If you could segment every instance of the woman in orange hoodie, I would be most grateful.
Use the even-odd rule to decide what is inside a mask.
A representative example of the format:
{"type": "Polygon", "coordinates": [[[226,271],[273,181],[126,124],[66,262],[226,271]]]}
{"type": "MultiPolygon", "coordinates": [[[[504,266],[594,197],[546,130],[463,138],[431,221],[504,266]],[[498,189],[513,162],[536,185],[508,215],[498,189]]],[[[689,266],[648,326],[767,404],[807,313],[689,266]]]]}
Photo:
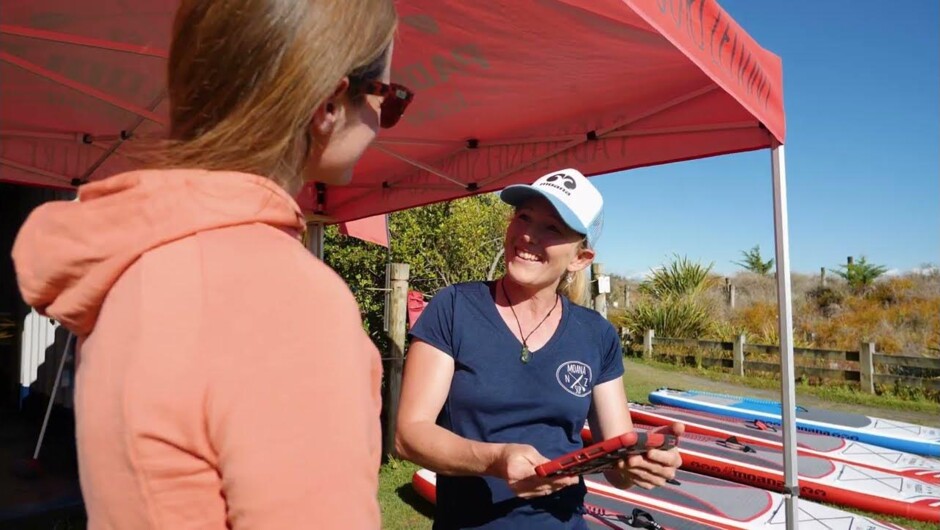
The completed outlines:
{"type": "Polygon", "coordinates": [[[60,321],[80,339],[75,401],[81,484],[91,529],[199,529],[377,528],[381,523],[376,496],[380,450],[380,356],[362,329],[357,304],[343,281],[299,243],[306,222],[293,197],[306,180],[342,185],[380,127],[394,126],[412,96],[406,88],[388,83],[396,18],[392,0],[260,0],[232,3],[221,0],[184,0],[176,15],[168,64],[170,134],[150,169],[122,174],[81,187],[78,201],[49,203],[35,210],[20,231],[13,253],[21,292],[28,303],[60,321]]]}

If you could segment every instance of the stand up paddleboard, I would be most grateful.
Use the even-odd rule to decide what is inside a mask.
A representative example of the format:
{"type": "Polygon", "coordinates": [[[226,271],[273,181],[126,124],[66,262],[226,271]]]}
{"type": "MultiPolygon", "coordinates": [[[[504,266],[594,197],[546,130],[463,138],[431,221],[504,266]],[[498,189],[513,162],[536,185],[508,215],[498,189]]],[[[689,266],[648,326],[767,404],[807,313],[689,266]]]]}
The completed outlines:
{"type": "MultiPolygon", "coordinates": [[[[651,490],[635,488],[626,491],[611,487],[600,475],[584,477],[588,492],[585,498],[585,519],[592,528],[616,529],[659,528],[666,530],[692,530],[711,529],[734,530],[783,530],[785,526],[784,498],[780,494],[680,470],[675,477],[682,485],[676,486],[669,485],[651,490]]],[[[799,529],[804,530],[904,530],[900,526],[879,521],[808,501],[799,500],[799,529]]],[[[435,502],[436,477],[433,472],[423,469],[413,475],[413,487],[426,501],[435,502]]]]}
{"type": "MultiPolygon", "coordinates": [[[[835,436],[905,452],[934,457],[940,456],[940,429],[892,420],[856,414],[800,407],[796,407],[797,428],[808,432],[835,436]]],[[[660,389],[649,393],[649,401],[654,404],[670,406],[751,420],[759,420],[778,427],[781,422],[781,407],[779,402],[729,395],[688,390],[660,389]]]]}
{"type": "MultiPolygon", "coordinates": [[[[904,452],[836,437],[798,432],[797,437],[797,448],[800,455],[814,456],[878,470],[885,473],[893,473],[940,486],[940,461],[935,460],[904,452]]],[[[781,429],[760,420],[745,420],[702,412],[659,405],[649,405],[630,403],[630,410],[633,422],[651,425],[667,425],[677,421],[684,424],[687,432],[725,439],[735,437],[740,443],[783,450],[783,438],[781,429]]]]}
{"type": "MultiPolygon", "coordinates": [[[[940,523],[940,487],[903,476],[817,457],[799,455],[798,460],[800,495],[805,498],[857,508],[868,511],[940,523]]],[[[678,448],[683,460],[683,468],[700,473],[762,488],[778,491],[783,490],[784,480],[783,453],[778,449],[752,446],[732,440],[687,433],[682,436],[678,448]]],[[[636,425],[639,431],[650,427],[636,425]]]]}

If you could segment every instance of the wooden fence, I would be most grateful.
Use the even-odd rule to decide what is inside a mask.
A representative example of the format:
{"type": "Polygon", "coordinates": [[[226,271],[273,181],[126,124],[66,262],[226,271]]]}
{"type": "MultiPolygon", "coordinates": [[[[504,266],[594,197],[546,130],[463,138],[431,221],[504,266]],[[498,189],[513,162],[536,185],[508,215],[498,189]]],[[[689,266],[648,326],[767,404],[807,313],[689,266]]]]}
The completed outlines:
{"type": "MultiPolygon", "coordinates": [[[[881,354],[876,352],[874,343],[861,342],[858,351],[853,351],[794,348],[795,377],[817,377],[823,380],[858,383],[862,391],[874,394],[875,384],[888,385],[915,386],[940,392],[940,358],[931,358],[881,354]]],[[[678,346],[692,348],[700,353],[686,356],[687,360],[705,367],[718,367],[731,370],[734,374],[742,376],[747,372],[780,372],[779,363],[748,359],[749,356],[774,355],[779,357],[779,347],[774,345],[747,344],[743,334],[733,342],[725,342],[688,339],[662,338],[655,337],[653,330],[648,330],[644,336],[643,357],[649,359],[653,357],[655,345],[665,348],[678,346]],[[708,355],[704,352],[716,352],[718,355],[708,355]]]]}

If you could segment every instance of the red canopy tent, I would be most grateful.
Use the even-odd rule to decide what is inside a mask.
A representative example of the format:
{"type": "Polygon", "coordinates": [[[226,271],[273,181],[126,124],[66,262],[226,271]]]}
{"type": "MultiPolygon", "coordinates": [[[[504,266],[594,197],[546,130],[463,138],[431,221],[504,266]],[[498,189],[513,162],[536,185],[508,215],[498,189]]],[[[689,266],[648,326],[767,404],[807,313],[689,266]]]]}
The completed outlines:
{"type": "MultiPolygon", "coordinates": [[[[406,120],[380,140],[360,165],[352,185],[318,193],[311,187],[300,196],[304,207],[335,220],[349,220],[525,182],[555,168],[572,165],[589,174],[768,147],[785,136],[779,59],[758,46],[716,3],[696,1],[548,0],[505,1],[500,4],[429,0],[401,2],[402,23],[394,63],[394,78],[418,92],[406,120]]],[[[7,0],[2,7],[0,66],[3,102],[0,123],[2,138],[0,179],[61,187],[110,175],[133,166],[121,136],[159,135],[164,123],[163,73],[173,2],[102,1],[69,8],[65,1],[7,0]]]]}
{"type": "MultiPolygon", "coordinates": [[[[789,267],[783,144],[785,137],[781,61],[750,38],[714,0],[505,0],[485,2],[450,0],[411,0],[399,2],[401,22],[392,77],[418,93],[403,122],[379,140],[363,160],[350,187],[306,187],[298,200],[317,222],[347,221],[527,182],[552,169],[575,166],[589,176],[643,166],[766,148],[772,151],[785,436],[789,521],[795,525],[797,496],[789,267]]],[[[135,167],[131,146],[137,138],[160,134],[166,121],[163,73],[174,1],[108,0],[80,4],[57,0],[5,0],[0,11],[0,180],[65,188],[135,167]]]]}

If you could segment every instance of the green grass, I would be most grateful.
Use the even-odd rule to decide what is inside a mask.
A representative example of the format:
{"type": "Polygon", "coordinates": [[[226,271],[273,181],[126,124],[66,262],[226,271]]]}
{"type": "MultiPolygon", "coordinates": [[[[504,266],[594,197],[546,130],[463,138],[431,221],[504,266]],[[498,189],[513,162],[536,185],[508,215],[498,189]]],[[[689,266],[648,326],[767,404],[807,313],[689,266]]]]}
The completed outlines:
{"type": "MultiPolygon", "coordinates": [[[[874,395],[861,392],[847,386],[838,384],[814,385],[798,382],[795,388],[797,395],[810,395],[828,401],[889,409],[922,412],[940,415],[940,403],[925,398],[915,399],[904,399],[891,394],[874,395]]],[[[754,388],[775,390],[780,388],[780,377],[737,376],[713,369],[684,366],[655,360],[649,361],[628,360],[626,362],[641,362],[659,370],[685,373],[715,381],[733,383],[754,388]]],[[[634,381],[630,384],[642,386],[647,395],[649,385],[642,381],[634,381]]],[[[643,402],[647,400],[646,394],[636,398],[629,396],[631,400],[643,402]]],[[[626,376],[629,377],[629,369],[626,376]]]]}
{"type": "Polygon", "coordinates": [[[399,529],[403,530],[431,528],[432,505],[416,494],[411,485],[412,476],[419,467],[409,462],[391,458],[381,467],[380,474],[379,500],[381,509],[384,529],[399,529]]]}

